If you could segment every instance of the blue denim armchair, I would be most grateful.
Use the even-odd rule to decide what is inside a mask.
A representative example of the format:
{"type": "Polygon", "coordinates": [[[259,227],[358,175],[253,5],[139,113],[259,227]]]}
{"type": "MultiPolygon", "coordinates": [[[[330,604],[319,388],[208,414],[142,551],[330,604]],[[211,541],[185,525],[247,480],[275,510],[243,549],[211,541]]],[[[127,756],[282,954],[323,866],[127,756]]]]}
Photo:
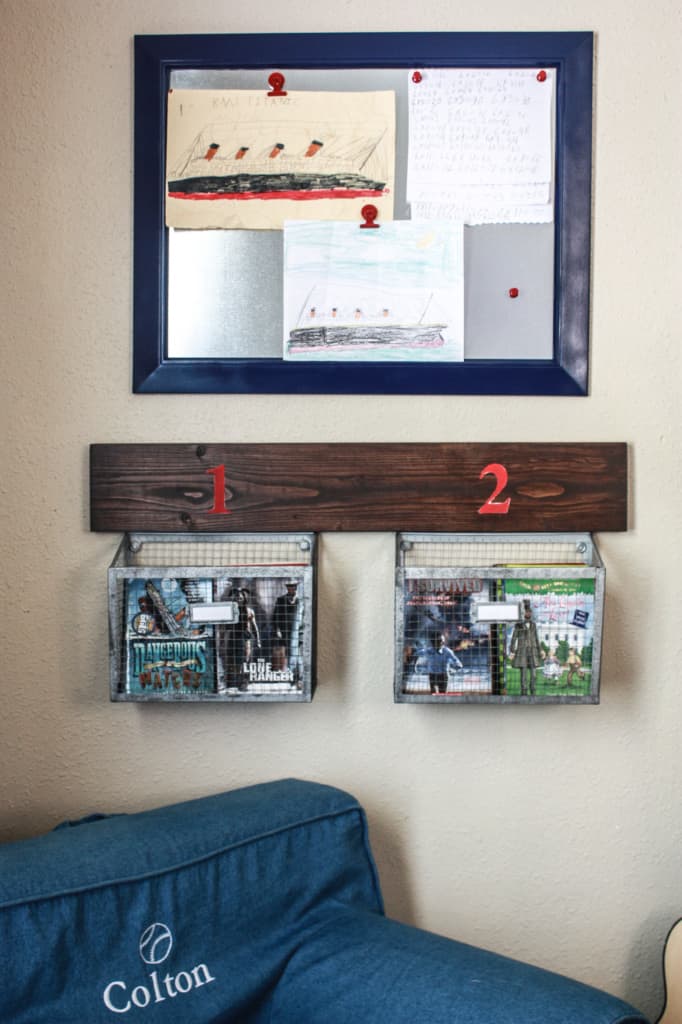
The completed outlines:
{"type": "Polygon", "coordinates": [[[543,970],[389,920],[385,916],[376,869],[368,843],[365,814],[353,796],[328,786],[286,779],[132,815],[95,816],[40,837],[0,846],[0,1020],[5,1024],[139,1024],[423,1024],[646,1024],[646,1019],[633,1008],[606,993],[543,970]]]}

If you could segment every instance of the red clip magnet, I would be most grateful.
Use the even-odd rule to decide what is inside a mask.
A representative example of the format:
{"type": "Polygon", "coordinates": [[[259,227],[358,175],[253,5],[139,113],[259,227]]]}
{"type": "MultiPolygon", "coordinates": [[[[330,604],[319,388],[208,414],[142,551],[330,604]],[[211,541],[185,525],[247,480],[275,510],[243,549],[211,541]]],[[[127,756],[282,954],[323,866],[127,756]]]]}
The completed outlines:
{"type": "Polygon", "coordinates": [[[360,224],[360,228],[368,228],[372,229],[381,227],[375,222],[378,215],[378,210],[376,206],[372,204],[367,204],[361,208],[361,214],[364,219],[364,222],[360,224]]]}
{"type": "Polygon", "coordinates": [[[266,94],[270,97],[277,97],[286,96],[287,92],[283,88],[285,81],[284,75],[280,72],[274,72],[268,77],[268,82],[271,87],[271,91],[266,94]]]}

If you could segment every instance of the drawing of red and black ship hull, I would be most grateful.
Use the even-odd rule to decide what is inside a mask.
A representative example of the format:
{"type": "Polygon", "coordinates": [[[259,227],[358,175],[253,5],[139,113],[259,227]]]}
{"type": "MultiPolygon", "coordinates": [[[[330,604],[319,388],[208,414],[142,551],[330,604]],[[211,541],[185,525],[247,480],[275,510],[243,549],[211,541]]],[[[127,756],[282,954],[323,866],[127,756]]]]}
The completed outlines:
{"type": "Polygon", "coordinates": [[[192,200],[290,199],[294,200],[378,198],[384,194],[386,184],[355,173],[339,174],[305,174],[286,172],[278,174],[255,174],[245,173],[221,175],[205,175],[168,181],[168,194],[170,198],[192,200]]]}

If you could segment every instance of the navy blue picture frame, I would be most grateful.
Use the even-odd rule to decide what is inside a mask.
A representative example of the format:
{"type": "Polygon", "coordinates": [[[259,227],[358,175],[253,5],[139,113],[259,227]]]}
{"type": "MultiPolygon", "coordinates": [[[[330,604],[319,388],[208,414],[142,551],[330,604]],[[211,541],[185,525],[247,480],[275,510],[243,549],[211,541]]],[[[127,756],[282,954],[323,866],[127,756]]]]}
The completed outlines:
{"type": "Polygon", "coordinates": [[[588,388],[591,203],[593,38],[592,32],[446,33],[151,35],[135,37],[135,96],[133,346],[133,390],[137,393],[433,394],[586,395],[588,388]],[[252,68],[330,69],[426,67],[553,67],[557,70],[554,316],[553,359],[468,360],[458,363],[291,362],[273,358],[245,359],[169,358],[167,352],[168,233],[164,217],[165,185],[166,101],[171,72],[178,69],[252,68]]]}

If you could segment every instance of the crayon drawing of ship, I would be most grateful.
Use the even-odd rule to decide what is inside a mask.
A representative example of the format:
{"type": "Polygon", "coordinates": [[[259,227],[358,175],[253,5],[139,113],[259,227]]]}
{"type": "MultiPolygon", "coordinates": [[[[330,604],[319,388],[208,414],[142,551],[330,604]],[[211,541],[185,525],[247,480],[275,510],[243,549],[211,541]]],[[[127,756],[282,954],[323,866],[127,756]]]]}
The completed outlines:
{"type": "Polygon", "coordinates": [[[338,304],[317,304],[314,288],[306,301],[296,326],[289,331],[288,350],[290,354],[325,352],[330,355],[346,351],[381,349],[435,349],[444,346],[447,323],[428,318],[433,299],[433,292],[423,296],[418,308],[414,303],[399,303],[396,309],[390,305],[362,304],[347,304],[340,295],[338,304]]]}
{"type": "Polygon", "coordinates": [[[386,130],[385,124],[365,125],[329,123],[283,124],[277,121],[252,123],[241,120],[205,125],[168,174],[168,198],[187,200],[247,200],[288,199],[292,200],[378,198],[386,193],[387,173],[376,153],[386,130]]]}

